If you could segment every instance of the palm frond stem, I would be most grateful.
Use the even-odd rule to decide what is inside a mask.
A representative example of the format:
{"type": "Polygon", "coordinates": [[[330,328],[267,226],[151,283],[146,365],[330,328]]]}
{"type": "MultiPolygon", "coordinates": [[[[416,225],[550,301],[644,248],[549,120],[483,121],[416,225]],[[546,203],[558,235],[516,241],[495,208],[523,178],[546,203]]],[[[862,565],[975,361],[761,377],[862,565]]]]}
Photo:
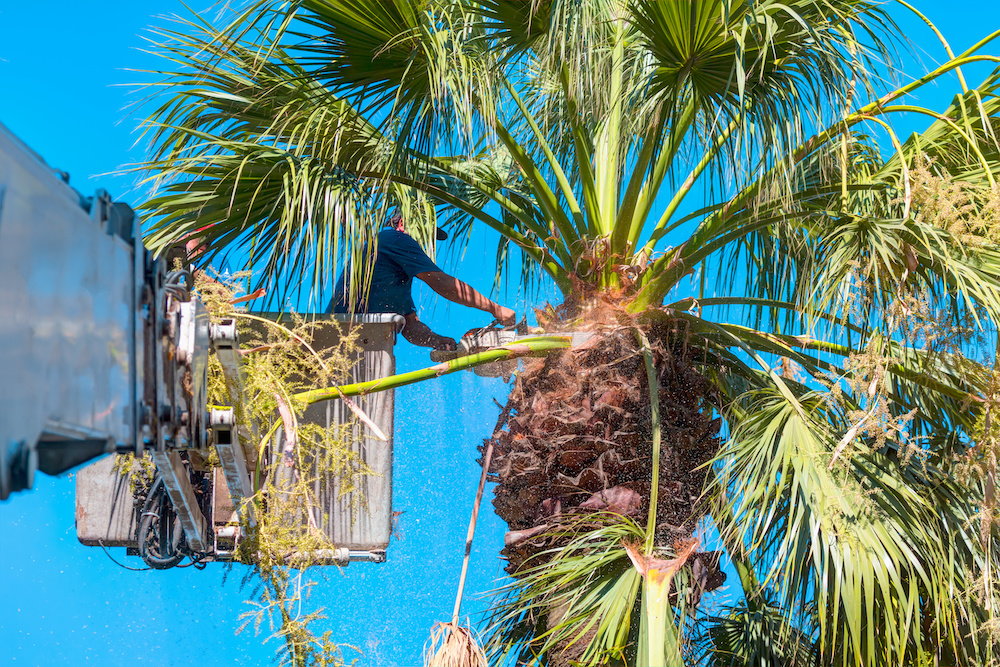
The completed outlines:
{"type": "Polygon", "coordinates": [[[505,84],[508,91],[531,130],[534,138],[543,152],[549,167],[557,182],[576,224],[575,229],[563,215],[552,219],[565,237],[567,245],[571,246],[579,241],[579,232],[585,229],[582,211],[567,177],[535,119],[509,81],[504,80],[505,84]]]}
{"type": "MultiPolygon", "coordinates": [[[[497,123],[494,129],[498,137],[511,154],[524,176],[530,183],[538,203],[547,218],[562,235],[566,241],[563,245],[570,247],[578,238],[576,233],[559,203],[558,199],[545,180],[541,172],[526,150],[516,140],[505,127],[497,123]]],[[[541,238],[547,238],[550,234],[547,230],[541,238]]]]}
{"type": "Polygon", "coordinates": [[[698,178],[713,161],[725,145],[732,132],[739,126],[739,119],[734,119],[713,141],[712,145],[706,150],[702,158],[676,190],[666,208],[654,227],[645,246],[645,253],[652,253],[656,243],[670,229],[668,225],[675,212],[690,192],[698,178]]]}
{"type": "Polygon", "coordinates": [[[649,497],[649,507],[644,548],[644,555],[650,556],[653,550],[658,506],[657,502],[659,485],[660,453],[662,436],[659,405],[659,383],[656,373],[652,351],[648,339],[641,329],[635,328],[636,333],[642,346],[642,351],[647,377],[647,387],[650,398],[652,449],[651,455],[652,469],[649,497]]]}
{"type": "Polygon", "coordinates": [[[483,352],[459,357],[427,368],[359,383],[312,390],[295,394],[292,398],[307,405],[346,396],[358,396],[396,388],[484,364],[509,359],[514,359],[524,356],[544,355],[556,350],[569,348],[573,342],[571,336],[549,335],[520,340],[515,343],[497,347],[483,352]]]}
{"type": "Polygon", "coordinates": [[[560,70],[560,80],[568,108],[568,120],[572,134],[573,144],[584,201],[588,214],[586,218],[586,236],[591,239],[599,234],[601,213],[591,152],[593,141],[579,120],[580,114],[577,108],[575,100],[569,91],[568,66],[564,65],[560,70]]]}
{"type": "MultiPolygon", "coordinates": [[[[962,138],[967,146],[974,154],[981,165],[991,187],[996,187],[996,180],[991,165],[980,148],[974,136],[968,133],[950,118],[945,115],[920,106],[896,104],[879,109],[882,114],[897,113],[914,113],[931,117],[946,125],[962,138]]],[[[863,116],[864,120],[876,121],[888,128],[888,123],[873,116],[863,116]]],[[[902,148],[898,146],[898,139],[892,134],[892,139],[900,155],[901,162],[903,160],[902,148]]]]}

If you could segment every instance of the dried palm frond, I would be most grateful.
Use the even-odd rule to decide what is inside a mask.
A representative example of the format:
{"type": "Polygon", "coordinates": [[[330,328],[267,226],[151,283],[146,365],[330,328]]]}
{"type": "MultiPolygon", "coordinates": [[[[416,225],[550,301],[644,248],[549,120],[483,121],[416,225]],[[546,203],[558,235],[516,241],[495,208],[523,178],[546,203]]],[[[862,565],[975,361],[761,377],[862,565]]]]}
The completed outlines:
{"type": "Polygon", "coordinates": [[[424,667],[489,667],[483,650],[469,628],[455,623],[436,623],[432,630],[430,639],[424,650],[424,667]]]}

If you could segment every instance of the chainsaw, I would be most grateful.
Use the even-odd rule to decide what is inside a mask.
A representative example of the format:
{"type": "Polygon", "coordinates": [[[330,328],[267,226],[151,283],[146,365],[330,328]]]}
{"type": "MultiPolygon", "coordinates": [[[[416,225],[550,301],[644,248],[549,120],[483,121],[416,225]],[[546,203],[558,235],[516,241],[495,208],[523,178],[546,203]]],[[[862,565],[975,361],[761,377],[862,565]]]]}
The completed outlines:
{"type": "MultiPolygon", "coordinates": [[[[474,354],[514,342],[519,338],[532,336],[525,318],[518,325],[503,327],[498,319],[486,326],[469,330],[459,339],[457,350],[432,350],[430,354],[431,360],[438,363],[452,360],[459,357],[474,354]]],[[[498,361],[473,367],[473,372],[482,377],[503,377],[506,383],[517,368],[518,359],[498,361]]]]}

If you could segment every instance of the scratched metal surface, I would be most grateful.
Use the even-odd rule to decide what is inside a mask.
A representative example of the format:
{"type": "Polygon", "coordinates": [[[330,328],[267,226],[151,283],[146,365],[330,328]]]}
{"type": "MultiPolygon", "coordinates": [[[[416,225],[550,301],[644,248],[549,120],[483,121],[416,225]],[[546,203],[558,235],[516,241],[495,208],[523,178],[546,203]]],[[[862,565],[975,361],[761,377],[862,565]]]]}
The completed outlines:
{"type": "Polygon", "coordinates": [[[81,543],[89,546],[122,547],[137,547],[136,533],[138,528],[139,512],[130,489],[130,478],[114,470],[115,456],[104,458],[81,469],[76,475],[76,512],[75,523],[77,538],[81,543]]]}
{"type": "MultiPolygon", "coordinates": [[[[393,457],[394,390],[389,390],[359,397],[353,400],[387,437],[388,441],[384,442],[374,436],[368,428],[359,424],[342,400],[329,401],[315,406],[322,423],[352,424],[351,448],[358,457],[374,474],[358,476],[353,481],[357,488],[344,494],[346,478],[329,475],[316,481],[317,495],[322,506],[331,509],[324,516],[323,529],[334,544],[354,550],[386,550],[392,530],[392,479],[393,457]]],[[[390,321],[361,324],[358,337],[359,358],[352,370],[352,381],[362,382],[395,374],[394,339],[394,324],[390,321]]]]}
{"type": "MultiPolygon", "coordinates": [[[[302,421],[320,424],[324,426],[351,425],[348,440],[353,453],[372,473],[361,475],[344,471],[320,473],[324,466],[319,466],[308,472],[314,479],[313,486],[319,505],[316,520],[325,534],[336,546],[354,551],[384,551],[388,545],[392,530],[394,391],[388,390],[354,398],[355,403],[379,428],[388,439],[383,441],[373,435],[368,428],[358,423],[350,409],[339,399],[319,403],[307,408],[302,421]]],[[[352,367],[350,382],[361,382],[393,375],[395,371],[394,340],[402,318],[391,314],[368,314],[351,317],[340,315],[323,315],[307,316],[338,321],[341,328],[351,323],[359,328],[357,341],[359,348],[356,364],[352,367]]],[[[337,336],[335,327],[323,327],[313,340],[315,347],[326,347],[335,343],[337,336]]],[[[281,452],[283,437],[280,428],[273,446],[273,452],[281,452]]]]}
{"type": "Polygon", "coordinates": [[[35,442],[43,435],[109,439],[122,444],[133,444],[135,415],[134,390],[137,369],[133,367],[135,336],[133,250],[128,242],[108,232],[83,209],[78,193],[60,180],[44,162],[0,124],[0,447],[15,442],[35,442]]]}

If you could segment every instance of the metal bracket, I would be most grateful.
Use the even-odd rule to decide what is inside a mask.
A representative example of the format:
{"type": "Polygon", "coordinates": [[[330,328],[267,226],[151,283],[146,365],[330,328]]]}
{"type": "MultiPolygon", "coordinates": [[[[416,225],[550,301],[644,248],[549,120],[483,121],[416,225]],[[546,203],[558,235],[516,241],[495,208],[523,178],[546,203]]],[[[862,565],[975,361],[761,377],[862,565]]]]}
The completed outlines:
{"type": "Polygon", "coordinates": [[[87,198],[85,202],[88,206],[92,220],[103,227],[108,235],[117,236],[131,246],[135,246],[134,223],[135,215],[132,209],[126,204],[114,201],[108,192],[102,189],[98,189],[93,197],[87,198]]]}
{"type": "MultiPolygon", "coordinates": [[[[248,469],[246,455],[238,437],[237,412],[241,400],[244,377],[235,320],[225,319],[210,327],[210,340],[214,351],[223,371],[229,400],[233,408],[213,409],[210,417],[214,444],[224,471],[231,500],[237,513],[244,511],[244,502],[253,496],[254,490],[248,469]]],[[[254,519],[252,507],[247,506],[248,518],[252,525],[254,519]]]]}
{"type": "Polygon", "coordinates": [[[216,526],[215,531],[214,560],[232,560],[240,539],[240,532],[238,526],[216,526]]]}
{"type": "Polygon", "coordinates": [[[179,362],[185,366],[190,374],[190,383],[185,389],[190,392],[190,396],[184,396],[184,401],[187,405],[186,415],[180,415],[180,420],[188,433],[188,447],[192,449],[203,449],[207,447],[206,437],[208,425],[206,421],[208,415],[205,409],[207,392],[207,369],[210,331],[209,314],[200,300],[178,303],[179,315],[179,326],[176,355],[179,362]]]}
{"type": "Polygon", "coordinates": [[[217,452],[224,471],[230,496],[237,513],[241,511],[244,501],[252,496],[253,492],[243,448],[239,443],[236,431],[235,414],[232,408],[211,410],[211,422],[213,437],[213,443],[217,452]]]}
{"type": "Polygon", "coordinates": [[[219,323],[211,325],[210,336],[212,347],[222,367],[230,402],[235,406],[239,403],[244,382],[238,335],[235,320],[231,319],[223,319],[219,323]]]}
{"type": "Polygon", "coordinates": [[[163,451],[165,447],[163,432],[160,426],[160,416],[163,399],[164,363],[162,351],[163,327],[166,320],[165,304],[166,296],[164,292],[165,270],[163,262],[155,259],[146,251],[147,262],[144,267],[142,302],[143,310],[142,333],[143,363],[142,386],[143,394],[141,420],[144,445],[154,451],[163,451]]]}
{"type": "Polygon", "coordinates": [[[172,505],[182,525],[188,544],[193,551],[206,552],[209,545],[208,536],[208,523],[198,504],[194,491],[189,479],[189,473],[178,453],[174,452],[153,451],[151,454],[158,471],[162,478],[172,505]]]}

